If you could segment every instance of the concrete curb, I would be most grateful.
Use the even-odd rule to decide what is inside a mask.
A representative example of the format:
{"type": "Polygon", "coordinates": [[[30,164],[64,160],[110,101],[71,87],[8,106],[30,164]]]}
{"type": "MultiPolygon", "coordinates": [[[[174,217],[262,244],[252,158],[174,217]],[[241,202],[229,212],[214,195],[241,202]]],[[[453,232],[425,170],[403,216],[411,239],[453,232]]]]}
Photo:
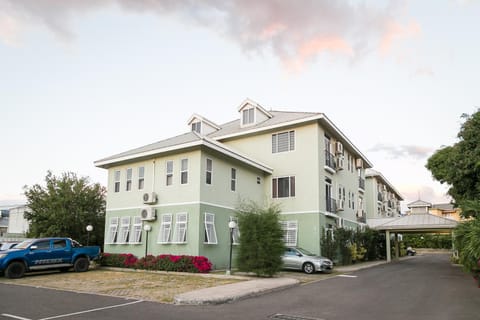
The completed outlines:
{"type": "Polygon", "coordinates": [[[202,305],[209,304],[222,304],[260,295],[289,288],[295,286],[299,285],[300,281],[289,278],[268,278],[266,279],[258,279],[208,288],[201,289],[188,292],[177,295],[174,298],[174,304],[202,305]]]}

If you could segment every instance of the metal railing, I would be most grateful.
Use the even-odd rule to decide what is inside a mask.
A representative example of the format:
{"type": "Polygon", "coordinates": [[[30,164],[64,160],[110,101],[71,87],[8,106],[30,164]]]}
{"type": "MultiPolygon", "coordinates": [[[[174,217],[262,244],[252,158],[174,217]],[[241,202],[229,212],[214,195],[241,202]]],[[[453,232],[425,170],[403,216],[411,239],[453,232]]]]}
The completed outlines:
{"type": "Polygon", "coordinates": [[[364,190],[365,190],[365,179],[364,179],[361,177],[359,177],[359,188],[360,188],[364,190]]]}
{"type": "Polygon", "coordinates": [[[328,212],[335,213],[337,210],[337,204],[336,199],[329,197],[327,197],[326,200],[326,211],[328,212]]]}
{"type": "Polygon", "coordinates": [[[325,165],[335,170],[336,169],[336,165],[335,156],[332,154],[327,150],[325,150],[325,165]]]}

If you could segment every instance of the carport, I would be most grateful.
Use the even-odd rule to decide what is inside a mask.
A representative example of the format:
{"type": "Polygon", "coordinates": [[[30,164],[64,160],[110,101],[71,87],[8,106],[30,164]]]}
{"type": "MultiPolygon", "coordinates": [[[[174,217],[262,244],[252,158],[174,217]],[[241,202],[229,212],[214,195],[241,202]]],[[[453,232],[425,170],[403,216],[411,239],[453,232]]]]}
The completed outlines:
{"type": "Polygon", "coordinates": [[[390,239],[392,233],[394,237],[395,255],[397,260],[399,257],[399,249],[398,234],[409,233],[447,233],[451,234],[453,240],[453,229],[457,226],[458,222],[453,220],[427,213],[423,214],[413,214],[395,218],[368,219],[367,224],[372,228],[381,231],[385,231],[386,235],[386,250],[387,262],[392,261],[390,239]]]}

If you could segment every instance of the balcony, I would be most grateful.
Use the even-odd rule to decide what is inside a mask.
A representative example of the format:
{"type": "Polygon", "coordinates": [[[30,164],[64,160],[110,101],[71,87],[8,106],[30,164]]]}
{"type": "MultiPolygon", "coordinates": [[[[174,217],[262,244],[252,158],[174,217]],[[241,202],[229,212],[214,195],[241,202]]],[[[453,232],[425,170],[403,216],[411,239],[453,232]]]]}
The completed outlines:
{"type": "Polygon", "coordinates": [[[361,177],[359,177],[359,188],[363,190],[365,190],[365,179],[364,179],[361,177]]]}
{"type": "Polygon", "coordinates": [[[337,209],[337,204],[336,199],[329,197],[327,197],[326,200],[326,211],[332,213],[336,213],[337,209]]]}
{"type": "Polygon", "coordinates": [[[366,212],[363,210],[358,210],[356,214],[357,220],[357,222],[364,223],[366,223],[366,212]]]}
{"type": "Polygon", "coordinates": [[[383,196],[381,192],[378,192],[377,199],[379,202],[383,202],[383,196]]]}
{"type": "Polygon", "coordinates": [[[330,168],[334,170],[335,172],[336,168],[336,162],[335,155],[331,154],[329,151],[325,150],[325,165],[330,168]]]}

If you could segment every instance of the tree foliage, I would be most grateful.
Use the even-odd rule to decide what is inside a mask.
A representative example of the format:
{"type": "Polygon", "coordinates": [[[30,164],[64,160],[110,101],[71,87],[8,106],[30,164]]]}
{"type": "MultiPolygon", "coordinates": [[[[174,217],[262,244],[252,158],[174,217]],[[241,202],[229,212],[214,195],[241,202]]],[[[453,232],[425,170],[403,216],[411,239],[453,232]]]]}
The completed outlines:
{"type": "Polygon", "coordinates": [[[455,230],[455,241],[454,239],[455,246],[459,252],[459,256],[460,262],[463,266],[466,271],[471,271],[478,268],[477,261],[480,260],[480,219],[476,218],[471,220],[460,223],[455,230]]]}
{"type": "Polygon", "coordinates": [[[454,200],[456,204],[462,208],[462,214],[466,217],[473,216],[477,216],[480,208],[480,110],[472,115],[462,115],[464,121],[457,136],[459,141],[452,146],[448,146],[436,151],[427,161],[426,168],[430,170],[434,178],[441,183],[449,186],[448,193],[454,200]]]}
{"type": "Polygon", "coordinates": [[[105,217],[105,196],[106,192],[104,187],[97,183],[93,184],[89,184],[89,179],[85,177],[78,178],[76,174],[70,172],[62,174],[60,178],[48,171],[45,180],[46,187],[36,184],[31,187],[25,186],[24,193],[27,199],[27,204],[28,208],[25,213],[25,217],[30,223],[30,227],[27,236],[32,237],[48,237],[53,236],[70,237],[79,241],[84,244],[87,242],[87,237],[89,237],[89,244],[103,245],[105,217]],[[93,230],[87,236],[86,225],[93,225],[93,230]]]}
{"type": "Polygon", "coordinates": [[[271,205],[266,208],[262,208],[252,202],[252,204],[244,205],[237,211],[239,231],[241,233],[239,251],[237,257],[237,264],[240,271],[248,272],[252,272],[259,276],[264,276],[271,277],[282,269],[283,263],[281,257],[285,250],[283,239],[283,232],[280,224],[278,207],[271,205]]]}

